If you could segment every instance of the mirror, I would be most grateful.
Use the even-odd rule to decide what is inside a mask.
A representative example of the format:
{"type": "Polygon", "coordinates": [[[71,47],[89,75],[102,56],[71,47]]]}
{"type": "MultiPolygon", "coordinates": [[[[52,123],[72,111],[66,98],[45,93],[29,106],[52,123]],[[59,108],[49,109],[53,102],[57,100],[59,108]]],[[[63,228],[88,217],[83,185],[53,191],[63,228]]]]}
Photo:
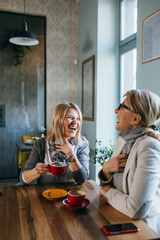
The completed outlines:
{"type": "Polygon", "coordinates": [[[95,56],[93,55],[82,62],[82,109],[83,119],[86,120],[90,121],[94,121],[94,72],[95,60],[95,56]]]}

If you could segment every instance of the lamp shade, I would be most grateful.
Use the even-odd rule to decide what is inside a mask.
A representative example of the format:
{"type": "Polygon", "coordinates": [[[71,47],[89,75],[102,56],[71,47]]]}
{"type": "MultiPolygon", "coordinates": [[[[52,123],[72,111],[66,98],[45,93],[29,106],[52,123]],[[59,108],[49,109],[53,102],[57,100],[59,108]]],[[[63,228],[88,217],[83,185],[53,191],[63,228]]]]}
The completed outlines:
{"type": "Polygon", "coordinates": [[[10,38],[9,41],[14,44],[24,46],[30,46],[37,45],[39,42],[36,37],[35,34],[31,33],[32,32],[28,32],[27,25],[26,21],[24,24],[25,24],[25,30],[22,32],[17,33],[15,36],[10,38]]]}

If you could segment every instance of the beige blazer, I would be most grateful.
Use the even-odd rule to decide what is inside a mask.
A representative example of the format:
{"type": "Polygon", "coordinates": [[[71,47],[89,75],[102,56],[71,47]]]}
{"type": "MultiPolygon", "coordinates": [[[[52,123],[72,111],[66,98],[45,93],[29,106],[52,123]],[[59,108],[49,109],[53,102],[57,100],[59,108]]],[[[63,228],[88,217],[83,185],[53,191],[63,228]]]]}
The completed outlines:
{"type": "MultiPolygon", "coordinates": [[[[136,219],[140,219],[144,220],[147,224],[157,232],[160,233],[160,142],[153,138],[145,135],[137,139],[133,146],[129,155],[127,161],[123,176],[123,192],[116,189],[112,188],[106,192],[105,196],[108,203],[121,212],[130,217],[136,219]]],[[[119,137],[116,143],[114,152],[112,156],[116,156],[120,154],[126,142],[120,137],[119,137]]]]}

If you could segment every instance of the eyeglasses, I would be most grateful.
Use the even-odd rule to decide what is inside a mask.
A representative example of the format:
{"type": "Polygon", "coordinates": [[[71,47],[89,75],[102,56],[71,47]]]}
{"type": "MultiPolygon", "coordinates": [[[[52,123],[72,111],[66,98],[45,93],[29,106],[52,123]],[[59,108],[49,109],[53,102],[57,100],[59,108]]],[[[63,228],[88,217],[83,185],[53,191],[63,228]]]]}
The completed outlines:
{"type": "Polygon", "coordinates": [[[120,103],[119,107],[118,105],[118,110],[120,110],[120,108],[124,108],[131,111],[131,109],[125,105],[120,103]]]}

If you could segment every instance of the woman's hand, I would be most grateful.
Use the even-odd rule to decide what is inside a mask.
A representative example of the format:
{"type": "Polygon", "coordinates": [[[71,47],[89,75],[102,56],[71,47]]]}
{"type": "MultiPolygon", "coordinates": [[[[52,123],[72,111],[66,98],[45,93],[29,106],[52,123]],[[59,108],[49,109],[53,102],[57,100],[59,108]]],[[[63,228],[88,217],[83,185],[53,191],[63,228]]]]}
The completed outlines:
{"type": "Polygon", "coordinates": [[[111,187],[110,185],[105,185],[107,186],[102,186],[100,190],[99,200],[102,200],[105,194],[111,187]]]}
{"type": "Polygon", "coordinates": [[[37,163],[35,169],[38,174],[40,174],[40,176],[42,176],[46,174],[47,172],[48,174],[48,168],[46,164],[41,163],[37,163]]]}
{"type": "Polygon", "coordinates": [[[64,144],[60,144],[56,145],[55,143],[55,149],[56,147],[55,151],[61,151],[66,154],[67,158],[68,158],[73,155],[74,155],[74,146],[73,146],[69,143],[67,139],[65,139],[64,142],[64,144]]]}
{"type": "Polygon", "coordinates": [[[24,174],[23,176],[25,180],[28,184],[36,180],[41,176],[46,175],[44,174],[48,173],[48,168],[46,164],[41,163],[37,163],[35,167],[36,168],[34,168],[31,170],[26,171],[22,174],[24,174]]]}
{"type": "Polygon", "coordinates": [[[82,167],[80,162],[79,161],[77,157],[74,153],[74,146],[69,143],[67,139],[65,139],[64,144],[56,145],[55,143],[55,149],[56,147],[55,151],[61,151],[66,154],[68,160],[73,154],[74,156],[74,161],[71,162],[69,161],[70,168],[72,172],[76,171],[82,167]]]}
{"type": "Polygon", "coordinates": [[[125,153],[123,153],[119,155],[110,159],[106,162],[103,165],[103,173],[105,177],[109,179],[110,176],[109,175],[113,174],[111,173],[123,172],[126,164],[127,158],[128,155],[125,153]]]}

